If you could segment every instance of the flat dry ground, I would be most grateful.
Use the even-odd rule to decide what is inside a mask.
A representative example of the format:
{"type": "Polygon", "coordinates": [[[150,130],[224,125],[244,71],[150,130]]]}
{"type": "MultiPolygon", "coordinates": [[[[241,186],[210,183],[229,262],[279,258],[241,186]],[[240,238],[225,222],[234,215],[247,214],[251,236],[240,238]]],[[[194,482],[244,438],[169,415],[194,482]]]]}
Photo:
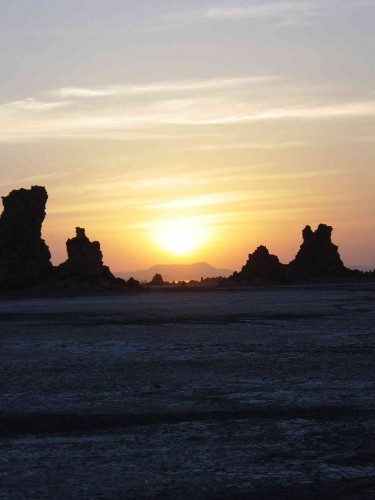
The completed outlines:
{"type": "Polygon", "coordinates": [[[0,309],[1,410],[0,497],[8,499],[129,498],[155,497],[162,498],[375,498],[375,288],[374,284],[197,292],[128,294],[124,296],[58,299],[1,300],[0,309]]]}

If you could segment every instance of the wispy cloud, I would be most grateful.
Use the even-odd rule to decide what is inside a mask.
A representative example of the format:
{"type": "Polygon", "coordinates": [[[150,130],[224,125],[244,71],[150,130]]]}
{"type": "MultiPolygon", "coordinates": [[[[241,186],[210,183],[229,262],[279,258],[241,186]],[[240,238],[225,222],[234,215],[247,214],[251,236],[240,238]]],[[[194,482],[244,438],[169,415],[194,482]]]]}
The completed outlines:
{"type": "Polygon", "coordinates": [[[7,109],[11,110],[12,109],[24,111],[38,112],[42,112],[56,109],[65,107],[71,104],[70,101],[51,101],[53,102],[40,101],[34,98],[29,97],[21,100],[14,101],[0,105],[0,108],[7,109]]]}
{"type": "Polygon", "coordinates": [[[362,117],[375,117],[375,100],[337,102],[330,104],[317,104],[293,105],[282,107],[268,103],[256,103],[226,100],[202,99],[196,100],[190,99],[174,100],[161,101],[140,112],[137,116],[132,117],[134,123],[151,123],[183,125],[226,125],[266,121],[295,120],[319,120],[362,117]]]}
{"type": "Polygon", "coordinates": [[[109,200],[107,196],[103,197],[97,196],[93,199],[80,199],[79,203],[73,205],[70,203],[61,203],[55,207],[51,207],[49,210],[49,215],[58,215],[71,213],[79,215],[80,214],[100,210],[109,210],[130,207],[136,208],[136,207],[144,204],[146,200],[139,198],[125,198],[123,196],[114,196],[109,200]]]}
{"type": "MultiPolygon", "coordinates": [[[[92,139],[115,140],[142,140],[163,139],[163,133],[160,127],[165,127],[165,139],[169,140],[168,126],[180,126],[172,132],[182,138],[185,132],[184,127],[188,127],[188,134],[192,127],[219,126],[229,126],[259,122],[298,121],[343,120],[359,118],[375,118],[375,100],[351,102],[340,102],[317,106],[311,105],[283,107],[272,107],[271,102],[267,107],[256,109],[247,102],[213,101],[201,99],[196,101],[180,99],[163,101],[147,106],[133,107],[126,111],[119,110],[93,109],[65,112],[63,116],[55,116],[50,109],[48,115],[38,112],[38,116],[28,116],[29,110],[20,110],[19,114],[12,113],[10,117],[0,109],[2,116],[0,127],[0,142],[16,143],[54,139],[92,139]]],[[[218,147],[222,149],[222,144],[218,143],[218,147]]],[[[240,149],[245,146],[241,142],[240,149]]]]}
{"type": "Polygon", "coordinates": [[[290,180],[300,180],[334,176],[342,173],[339,169],[279,171],[267,168],[265,172],[264,165],[260,168],[249,166],[204,170],[186,168],[177,175],[155,175],[154,171],[141,172],[137,171],[107,177],[102,175],[92,179],[84,188],[75,186],[62,186],[59,190],[70,194],[88,194],[97,198],[98,193],[105,193],[105,200],[110,196],[112,202],[116,197],[122,205],[123,201],[123,192],[128,193],[126,202],[143,210],[168,209],[183,209],[199,207],[205,207],[242,201],[264,200],[268,203],[270,199],[270,189],[278,185],[271,181],[290,180]],[[228,187],[237,185],[239,181],[243,184],[243,191],[227,191],[228,187]],[[219,192],[213,193],[206,193],[207,189],[211,189],[213,184],[219,192]],[[168,201],[159,202],[161,194],[168,201]],[[193,192],[198,192],[204,190],[204,194],[189,194],[193,192]],[[174,193],[178,193],[178,198],[170,197],[174,193]],[[254,192],[255,181],[257,188],[254,192]],[[267,192],[262,191],[266,186],[267,192]]]}
{"type": "Polygon", "coordinates": [[[272,18],[277,18],[304,17],[314,15],[317,11],[317,6],[311,3],[303,2],[273,2],[271,3],[261,3],[248,6],[230,7],[216,7],[206,10],[203,15],[208,19],[223,19],[236,20],[249,19],[272,18]]]}
{"type": "Polygon", "coordinates": [[[333,10],[320,2],[288,1],[273,1],[265,2],[257,1],[228,6],[224,5],[200,9],[189,11],[170,13],[161,17],[162,24],[155,26],[154,30],[182,28],[191,25],[201,23],[213,22],[258,21],[268,21],[284,25],[301,23],[319,16],[326,15],[333,10]]]}
{"type": "Polygon", "coordinates": [[[298,147],[304,147],[310,145],[307,141],[296,141],[261,143],[256,143],[249,141],[240,143],[234,142],[230,143],[208,144],[204,144],[190,147],[186,148],[182,148],[178,151],[193,151],[202,152],[207,151],[230,150],[245,150],[249,149],[260,150],[276,150],[293,148],[298,147]]]}
{"type": "MultiPolygon", "coordinates": [[[[238,220],[239,217],[243,216],[245,217],[249,215],[248,212],[240,210],[235,210],[231,211],[223,211],[216,213],[203,214],[187,216],[181,219],[179,215],[174,218],[157,219],[159,223],[164,224],[175,223],[176,221],[180,221],[184,223],[198,227],[202,225],[206,227],[217,225],[224,225],[230,222],[238,220]]],[[[152,219],[148,221],[131,223],[125,225],[129,228],[140,229],[154,229],[156,220],[152,219]]]]}
{"type": "Polygon", "coordinates": [[[61,178],[67,177],[73,174],[76,175],[81,169],[75,169],[73,170],[67,170],[63,172],[59,172],[55,171],[31,176],[21,177],[11,177],[0,181],[0,187],[8,186],[23,185],[30,183],[31,184],[35,182],[39,183],[42,182],[49,182],[62,179],[61,178]]]}
{"type": "Polygon", "coordinates": [[[314,1],[276,1],[262,2],[259,0],[256,2],[251,2],[228,6],[224,5],[210,8],[169,14],[162,17],[162,19],[169,21],[169,24],[158,26],[156,30],[181,27],[201,22],[242,21],[258,21],[262,20],[267,21],[272,21],[282,25],[293,25],[307,22],[324,17],[336,17],[339,15],[349,15],[354,11],[360,10],[366,8],[373,7],[371,0],[346,0],[323,2],[318,0],[314,1]]]}
{"type": "Polygon", "coordinates": [[[349,100],[344,96],[334,96],[327,91],[305,92],[305,98],[299,93],[301,86],[297,83],[289,82],[283,86],[275,76],[255,76],[243,78],[224,78],[160,82],[138,85],[111,85],[92,88],[66,87],[53,91],[55,99],[51,99],[51,92],[41,94],[42,98],[29,97],[0,105],[0,143],[17,143],[48,140],[73,139],[125,140],[130,141],[197,139],[194,144],[188,143],[185,150],[202,151],[233,149],[283,149],[305,146],[304,141],[299,141],[297,135],[294,141],[245,141],[232,138],[202,143],[205,134],[225,133],[228,127],[259,122],[343,120],[375,117],[375,99],[349,100]],[[141,99],[132,98],[120,100],[122,96],[149,96],[141,99]]]}
{"type": "Polygon", "coordinates": [[[132,96],[152,94],[158,94],[188,92],[202,91],[207,90],[220,90],[242,88],[247,86],[270,82],[281,79],[281,77],[275,76],[260,75],[246,78],[224,78],[208,79],[165,82],[158,82],[151,84],[119,85],[111,85],[88,88],[80,87],[63,87],[52,92],[53,94],[63,98],[68,97],[88,98],[101,97],[126,96],[132,96]]]}
{"type": "Polygon", "coordinates": [[[179,198],[171,200],[167,202],[159,203],[155,204],[147,205],[143,208],[152,209],[181,209],[199,207],[221,204],[225,204],[247,198],[247,194],[240,192],[234,193],[220,193],[208,194],[192,196],[185,198],[179,198]]]}

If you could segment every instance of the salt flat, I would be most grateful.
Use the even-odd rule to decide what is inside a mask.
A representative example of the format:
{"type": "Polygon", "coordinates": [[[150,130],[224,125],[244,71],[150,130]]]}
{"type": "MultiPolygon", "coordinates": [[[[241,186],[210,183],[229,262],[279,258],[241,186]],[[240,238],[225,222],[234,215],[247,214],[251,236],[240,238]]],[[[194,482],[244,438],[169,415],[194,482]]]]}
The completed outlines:
{"type": "Polygon", "coordinates": [[[375,498],[375,360],[375,286],[370,284],[185,292],[148,292],[114,296],[55,299],[4,300],[0,302],[1,409],[0,416],[2,443],[0,474],[0,496],[6,498],[237,498],[375,498]]]}

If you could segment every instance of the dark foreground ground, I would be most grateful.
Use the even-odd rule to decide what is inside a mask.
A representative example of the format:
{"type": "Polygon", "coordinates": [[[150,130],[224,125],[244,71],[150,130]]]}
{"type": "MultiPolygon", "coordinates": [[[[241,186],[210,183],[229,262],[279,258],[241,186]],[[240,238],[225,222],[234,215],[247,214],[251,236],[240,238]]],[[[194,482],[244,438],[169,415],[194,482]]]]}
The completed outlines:
{"type": "Polygon", "coordinates": [[[207,292],[129,294],[125,296],[57,299],[2,300],[0,304],[1,436],[0,475],[0,498],[12,499],[127,498],[293,498],[375,498],[375,287],[371,285],[338,285],[313,288],[304,287],[207,292]]]}

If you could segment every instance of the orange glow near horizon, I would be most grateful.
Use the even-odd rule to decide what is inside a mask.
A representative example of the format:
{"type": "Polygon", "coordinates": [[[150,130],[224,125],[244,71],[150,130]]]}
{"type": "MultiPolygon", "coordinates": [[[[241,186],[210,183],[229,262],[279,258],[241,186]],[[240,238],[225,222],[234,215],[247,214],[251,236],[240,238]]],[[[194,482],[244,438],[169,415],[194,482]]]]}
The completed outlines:
{"type": "MultiPolygon", "coordinates": [[[[257,246],[264,245],[285,264],[294,258],[302,241],[301,232],[306,223],[316,228],[320,222],[334,226],[333,239],[347,265],[373,265],[374,231],[374,219],[363,215],[362,207],[371,207],[370,202],[359,205],[357,200],[370,195],[371,172],[362,178],[363,186],[361,196],[349,169],[323,169],[321,165],[312,167],[305,152],[306,167],[299,167],[291,150],[288,155],[272,152],[263,153],[264,167],[253,152],[247,153],[240,151],[218,157],[212,152],[206,158],[206,164],[213,163],[215,167],[201,167],[197,158],[185,154],[185,161],[191,165],[190,169],[174,167],[174,157],[168,160],[168,151],[159,151],[159,162],[165,165],[156,168],[156,173],[145,168],[136,170],[120,166],[109,172],[92,170],[90,182],[84,185],[83,173],[67,171],[63,181],[57,176],[39,184],[45,184],[49,195],[46,210],[47,214],[43,227],[43,236],[50,248],[53,263],[58,264],[66,259],[65,241],[72,237],[76,226],[84,227],[89,238],[100,242],[105,263],[114,271],[144,269],[156,264],[207,262],[215,267],[239,270],[257,246]],[[76,185],[78,177],[83,184],[76,185]]],[[[35,181],[22,181],[0,186],[0,195],[6,195],[13,188],[30,187],[35,181]]],[[[147,157],[141,159],[146,164],[151,160],[147,157]]]]}

